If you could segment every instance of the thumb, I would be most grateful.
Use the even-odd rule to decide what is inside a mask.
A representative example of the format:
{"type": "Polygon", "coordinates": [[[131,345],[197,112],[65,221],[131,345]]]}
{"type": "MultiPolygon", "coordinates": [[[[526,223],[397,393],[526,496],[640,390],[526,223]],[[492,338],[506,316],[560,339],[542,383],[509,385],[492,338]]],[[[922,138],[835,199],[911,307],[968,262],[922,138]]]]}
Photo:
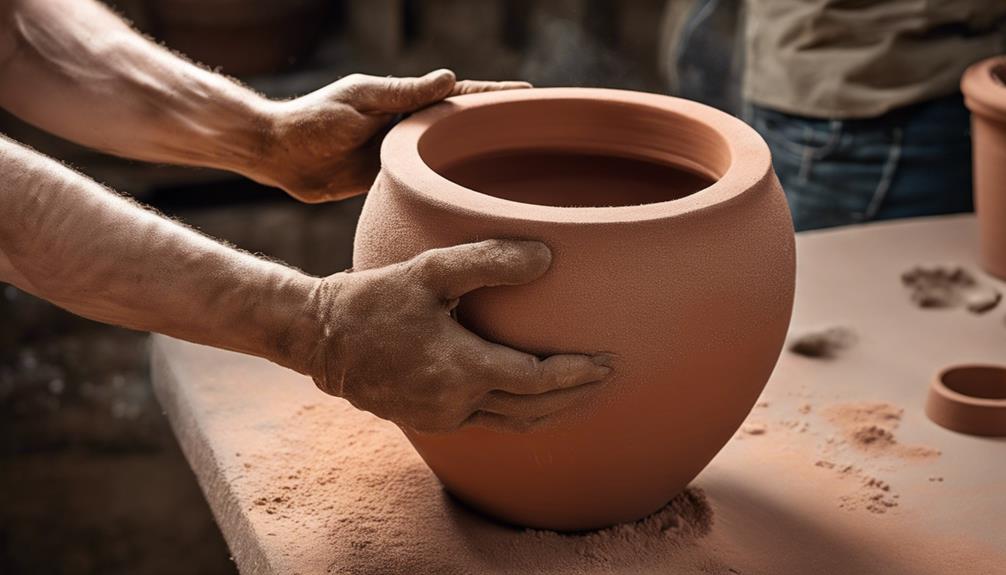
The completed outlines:
{"type": "Polygon", "coordinates": [[[442,100],[452,94],[456,81],[455,73],[446,69],[440,69],[419,77],[387,77],[363,76],[359,83],[352,91],[352,103],[356,109],[363,113],[386,113],[390,114],[409,113],[442,100]]]}
{"type": "Polygon", "coordinates": [[[545,244],[535,241],[486,240],[481,242],[466,244],[445,248],[430,250],[418,256],[413,265],[426,285],[433,289],[443,300],[454,300],[471,291],[484,287],[524,284],[536,279],[546,272],[551,263],[551,252],[545,244]]]}

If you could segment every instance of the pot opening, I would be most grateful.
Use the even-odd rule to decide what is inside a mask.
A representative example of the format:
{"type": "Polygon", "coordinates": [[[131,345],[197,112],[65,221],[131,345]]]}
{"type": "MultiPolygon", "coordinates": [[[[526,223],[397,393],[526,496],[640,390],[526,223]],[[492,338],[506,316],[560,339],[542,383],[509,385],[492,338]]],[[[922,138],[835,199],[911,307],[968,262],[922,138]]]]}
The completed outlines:
{"type": "Polygon", "coordinates": [[[1001,86],[1006,87],[1006,63],[1002,63],[992,67],[990,73],[992,78],[995,82],[1001,86]]]}
{"type": "Polygon", "coordinates": [[[967,366],[950,369],[942,375],[942,382],[949,390],[968,396],[983,399],[1002,400],[1006,399],[1006,368],[991,366],[967,366]]]}
{"type": "Polygon", "coordinates": [[[535,100],[500,103],[468,109],[449,115],[432,125],[419,140],[419,153],[425,163],[444,178],[473,191],[521,203],[563,207],[601,207],[639,205],[677,200],[709,187],[726,172],[731,160],[726,142],[715,130],[699,121],[665,109],[602,100],[573,99],[535,100]]]}

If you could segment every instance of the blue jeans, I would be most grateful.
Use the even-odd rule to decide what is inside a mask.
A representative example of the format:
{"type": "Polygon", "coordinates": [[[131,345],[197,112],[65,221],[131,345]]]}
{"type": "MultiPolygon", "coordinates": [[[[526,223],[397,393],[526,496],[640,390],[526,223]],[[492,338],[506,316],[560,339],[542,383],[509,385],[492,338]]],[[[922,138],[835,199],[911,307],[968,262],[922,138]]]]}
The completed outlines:
{"type": "Polygon", "coordinates": [[[797,231],[858,223],[868,221],[969,211],[973,209],[970,130],[969,114],[960,94],[896,110],[877,118],[845,120],[801,117],[750,104],[745,107],[745,119],[765,138],[772,152],[773,164],[787,197],[797,231]]]}

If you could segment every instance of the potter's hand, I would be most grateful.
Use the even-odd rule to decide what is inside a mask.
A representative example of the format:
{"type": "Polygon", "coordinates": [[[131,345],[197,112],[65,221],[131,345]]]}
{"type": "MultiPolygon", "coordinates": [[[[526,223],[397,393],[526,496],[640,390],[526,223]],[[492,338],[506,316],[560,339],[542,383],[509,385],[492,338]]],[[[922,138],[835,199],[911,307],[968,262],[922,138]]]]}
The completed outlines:
{"type": "Polygon", "coordinates": [[[135,32],[114,13],[97,0],[0,0],[0,107],[41,128],[81,144],[126,157],[162,163],[204,166],[228,170],[283,189],[302,201],[317,202],[338,199],[366,191],[377,173],[379,134],[396,115],[412,112],[454,94],[527,87],[527,83],[456,81],[453,73],[443,69],[419,78],[387,78],[351,75],[306,96],[283,102],[271,101],[226,77],[189,62],[135,32]]]}
{"type": "Polygon", "coordinates": [[[448,70],[438,70],[417,78],[376,77],[358,74],[351,75],[312,93],[290,101],[276,103],[268,109],[271,137],[263,158],[247,175],[263,183],[280,187],[301,201],[312,203],[342,199],[365,192],[371,185],[380,167],[379,152],[381,131],[399,114],[410,113],[454,95],[487,91],[530,87],[523,82],[456,81],[454,73],[448,70]]]}
{"type": "Polygon", "coordinates": [[[320,281],[314,307],[322,313],[322,325],[328,326],[308,368],[321,390],[348,400],[354,405],[410,429],[429,432],[447,431],[471,425],[511,431],[525,431],[546,424],[561,410],[588,399],[599,390],[610,370],[604,356],[556,355],[543,359],[483,340],[457,323],[449,314],[463,294],[482,287],[524,284],[542,275],[551,263],[549,248],[538,242],[492,240],[426,252],[407,262],[374,270],[337,274],[320,281]]]}

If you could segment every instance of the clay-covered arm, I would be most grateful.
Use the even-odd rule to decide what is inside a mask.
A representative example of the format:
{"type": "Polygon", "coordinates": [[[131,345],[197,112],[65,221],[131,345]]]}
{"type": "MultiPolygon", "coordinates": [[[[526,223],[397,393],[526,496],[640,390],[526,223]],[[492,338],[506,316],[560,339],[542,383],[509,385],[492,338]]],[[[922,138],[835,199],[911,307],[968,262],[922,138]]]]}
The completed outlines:
{"type": "Polygon", "coordinates": [[[490,241],[430,251],[404,263],[373,270],[316,278],[228,247],[149,211],[60,165],[9,140],[0,139],[0,281],[7,281],[82,316],[135,329],[155,331],[192,341],[264,357],[313,377],[323,391],[349,400],[358,407],[418,431],[446,431],[469,425],[521,431],[551,421],[558,412],[593,395],[609,371],[606,358],[581,355],[558,355],[543,359],[482,340],[452,319],[450,311],[464,293],[487,286],[526,283],[545,273],[550,263],[550,251],[541,243],[490,241]]]}
{"type": "Polygon", "coordinates": [[[303,309],[318,281],[297,271],[230,248],[145,209],[61,165],[7,139],[0,139],[0,249],[5,256],[0,258],[0,278],[84,317],[135,329],[161,332],[196,342],[257,355],[303,371],[302,359],[310,353],[310,339],[293,335],[296,330],[306,333],[310,326],[303,309]]]}
{"type": "Polygon", "coordinates": [[[268,100],[233,80],[193,64],[145,38],[96,0],[0,0],[0,106],[30,123],[75,142],[121,156],[154,162],[212,167],[233,171],[265,184],[279,187],[301,200],[315,202],[338,199],[367,191],[378,170],[378,135],[396,115],[411,112],[452,95],[480,91],[528,87],[524,82],[456,81],[453,73],[442,69],[418,78],[392,78],[351,75],[303,97],[281,102],[268,100]]]}
{"type": "Polygon", "coordinates": [[[36,126],[82,144],[121,156],[157,162],[209,166],[234,170],[251,164],[261,156],[266,140],[266,100],[233,81],[185,61],[137,33],[113,12],[95,0],[4,0],[0,32],[0,106],[36,126]]]}

